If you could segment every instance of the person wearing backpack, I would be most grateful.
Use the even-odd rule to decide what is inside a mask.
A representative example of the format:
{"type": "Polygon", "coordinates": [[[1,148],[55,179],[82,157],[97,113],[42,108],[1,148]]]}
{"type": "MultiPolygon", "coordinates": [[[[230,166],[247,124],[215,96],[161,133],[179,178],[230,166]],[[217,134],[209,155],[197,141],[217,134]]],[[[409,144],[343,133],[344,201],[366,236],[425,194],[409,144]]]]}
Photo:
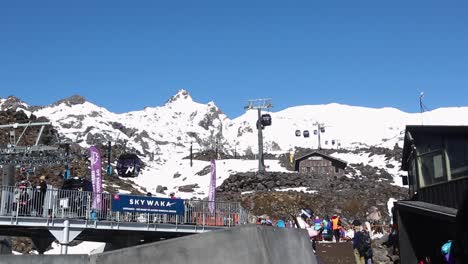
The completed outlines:
{"type": "Polygon", "coordinates": [[[363,232],[364,238],[364,250],[363,252],[366,264],[373,264],[373,257],[372,242],[370,234],[370,232],[367,226],[365,226],[362,232],[363,232]]]}
{"type": "Polygon", "coordinates": [[[353,240],[353,244],[355,259],[357,264],[372,264],[373,251],[372,251],[370,234],[369,233],[364,225],[360,226],[355,226],[355,232],[353,240]]]}
{"type": "Polygon", "coordinates": [[[353,225],[354,232],[353,243],[353,248],[356,264],[365,264],[365,259],[363,255],[362,257],[359,251],[359,250],[362,246],[361,245],[362,236],[363,236],[360,225],[353,225]]]}

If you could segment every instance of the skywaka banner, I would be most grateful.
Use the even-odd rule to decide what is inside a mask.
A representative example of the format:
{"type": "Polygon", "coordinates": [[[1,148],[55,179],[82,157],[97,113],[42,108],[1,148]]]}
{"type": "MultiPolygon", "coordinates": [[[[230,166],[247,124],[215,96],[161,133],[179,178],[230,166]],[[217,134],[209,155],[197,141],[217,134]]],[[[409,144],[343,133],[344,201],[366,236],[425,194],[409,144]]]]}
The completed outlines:
{"type": "Polygon", "coordinates": [[[180,199],[174,199],[162,198],[143,196],[138,196],[124,195],[114,194],[111,205],[112,205],[112,211],[131,212],[155,213],[162,214],[173,214],[184,215],[184,200],[180,199]]]}
{"type": "Polygon", "coordinates": [[[99,151],[95,146],[91,146],[90,148],[91,174],[93,189],[93,202],[92,207],[95,209],[101,209],[102,201],[102,174],[101,169],[102,165],[101,160],[101,156],[99,151]]]}
{"type": "Polygon", "coordinates": [[[211,160],[211,170],[210,168],[211,175],[210,186],[209,190],[209,194],[208,198],[209,204],[208,206],[211,214],[213,214],[215,210],[216,188],[216,165],[215,160],[211,160]]]}

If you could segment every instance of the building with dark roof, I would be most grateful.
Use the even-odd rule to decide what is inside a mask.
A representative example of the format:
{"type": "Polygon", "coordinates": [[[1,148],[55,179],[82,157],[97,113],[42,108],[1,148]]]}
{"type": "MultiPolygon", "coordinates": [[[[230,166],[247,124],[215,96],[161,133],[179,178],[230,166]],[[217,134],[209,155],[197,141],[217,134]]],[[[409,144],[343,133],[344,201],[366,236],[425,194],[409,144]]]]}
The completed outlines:
{"type": "Polygon", "coordinates": [[[344,171],[347,165],[347,162],[319,152],[315,151],[310,153],[299,158],[295,159],[295,170],[303,174],[313,174],[333,176],[344,176],[344,171]]]}
{"type": "MultiPolygon", "coordinates": [[[[403,176],[403,182],[409,184],[409,196],[407,200],[402,200],[395,203],[395,210],[394,219],[397,223],[399,237],[400,259],[401,263],[416,263],[420,259],[428,257],[434,263],[442,263],[441,245],[452,239],[452,247],[463,248],[468,248],[468,228],[466,224],[468,220],[468,126],[407,126],[405,135],[402,160],[402,169],[408,172],[408,176],[403,176]],[[428,230],[430,235],[428,240],[428,230]]],[[[464,260],[460,260],[460,263],[468,263],[464,260]]]]}
{"type": "Polygon", "coordinates": [[[464,190],[468,189],[468,126],[407,126],[406,129],[402,160],[402,169],[408,172],[409,193],[410,197],[416,196],[419,201],[446,206],[452,208],[456,208],[460,205],[462,196],[464,190]]]}

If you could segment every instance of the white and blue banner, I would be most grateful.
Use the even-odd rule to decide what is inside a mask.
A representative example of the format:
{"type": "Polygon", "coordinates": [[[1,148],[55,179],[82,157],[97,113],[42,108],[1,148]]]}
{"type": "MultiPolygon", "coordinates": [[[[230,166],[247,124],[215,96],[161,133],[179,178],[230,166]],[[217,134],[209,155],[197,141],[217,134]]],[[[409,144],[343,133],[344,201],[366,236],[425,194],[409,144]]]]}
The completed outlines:
{"type": "Polygon", "coordinates": [[[129,212],[153,213],[164,214],[171,214],[184,215],[184,199],[177,199],[161,198],[145,196],[138,196],[124,195],[114,194],[112,201],[112,211],[129,212]]]}

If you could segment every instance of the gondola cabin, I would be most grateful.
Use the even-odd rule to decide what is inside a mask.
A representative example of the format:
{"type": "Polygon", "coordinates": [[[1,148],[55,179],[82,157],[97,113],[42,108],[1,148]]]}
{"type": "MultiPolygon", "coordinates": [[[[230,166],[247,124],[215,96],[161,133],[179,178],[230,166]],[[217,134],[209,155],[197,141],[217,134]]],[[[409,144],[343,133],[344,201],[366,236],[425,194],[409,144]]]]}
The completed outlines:
{"type": "Polygon", "coordinates": [[[119,176],[122,177],[137,177],[139,174],[141,167],[141,161],[137,155],[132,153],[127,153],[119,156],[117,163],[116,169],[119,176]]]}
{"type": "Polygon", "coordinates": [[[417,263],[420,259],[428,257],[435,263],[442,263],[440,248],[446,242],[457,238],[458,234],[467,233],[466,223],[457,223],[457,214],[460,208],[468,206],[462,204],[463,197],[467,195],[468,187],[468,126],[406,126],[402,159],[402,169],[408,172],[408,176],[404,176],[403,182],[408,184],[409,195],[408,200],[397,201],[395,208],[399,230],[399,242],[401,263],[417,263]],[[461,230],[457,227],[465,227],[461,230]]]}
{"type": "Polygon", "coordinates": [[[307,138],[311,135],[309,135],[309,132],[310,131],[306,130],[304,132],[303,130],[303,135],[306,139],[307,138]]]}
{"type": "Polygon", "coordinates": [[[262,126],[271,126],[272,122],[272,119],[270,114],[263,114],[261,117],[261,122],[262,126]]]}
{"type": "Polygon", "coordinates": [[[296,136],[299,137],[301,136],[301,131],[300,130],[296,130],[295,133],[296,136]]]}

